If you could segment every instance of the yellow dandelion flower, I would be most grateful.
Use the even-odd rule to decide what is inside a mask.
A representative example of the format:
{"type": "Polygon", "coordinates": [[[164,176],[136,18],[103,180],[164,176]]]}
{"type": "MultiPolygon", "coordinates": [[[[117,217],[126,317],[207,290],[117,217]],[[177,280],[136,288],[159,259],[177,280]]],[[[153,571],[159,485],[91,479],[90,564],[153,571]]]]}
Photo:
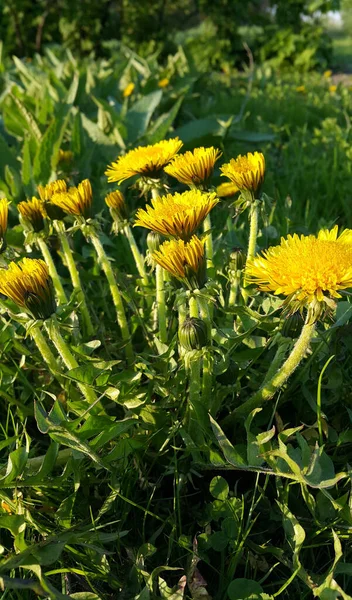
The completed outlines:
{"type": "Polygon", "coordinates": [[[6,249],[6,242],[5,238],[8,224],[8,209],[9,203],[6,198],[1,198],[0,201],[0,253],[6,249]]]}
{"type": "Polygon", "coordinates": [[[65,180],[57,180],[50,183],[45,186],[39,185],[37,187],[40,198],[43,202],[50,200],[55,193],[63,192],[67,192],[67,185],[65,180]]]}
{"type": "Polygon", "coordinates": [[[297,92],[300,93],[305,93],[306,89],[304,85],[300,85],[302,86],[297,86],[296,89],[297,92]]]}
{"type": "Polygon", "coordinates": [[[131,82],[124,88],[123,93],[123,97],[126,98],[132,95],[133,92],[135,88],[135,84],[132,82],[131,82]]]}
{"type": "Polygon", "coordinates": [[[120,157],[108,167],[105,173],[108,177],[108,182],[116,182],[120,183],[125,180],[136,175],[144,176],[152,178],[156,178],[160,176],[160,171],[164,168],[177,153],[182,146],[182,142],[177,138],[165,140],[152,145],[137,148],[120,157]]]}
{"type": "Polygon", "coordinates": [[[333,94],[337,91],[337,85],[330,85],[329,88],[329,92],[333,94]]]}
{"type": "Polygon", "coordinates": [[[182,155],[178,155],[174,157],[169,165],[165,167],[165,172],[174,177],[180,182],[190,186],[204,184],[210,179],[213,173],[215,163],[223,153],[221,151],[213,147],[206,148],[200,147],[193,150],[193,152],[189,151],[182,155]]]}
{"type": "Polygon", "coordinates": [[[56,307],[52,284],[47,265],[44,261],[39,259],[23,258],[18,264],[11,262],[7,269],[0,269],[0,292],[31,314],[36,319],[47,319],[55,312],[56,307]]]}
{"type": "Polygon", "coordinates": [[[169,79],[165,77],[166,78],[162,78],[158,83],[158,87],[163,88],[167,87],[168,86],[170,81],[169,80],[169,79]]]}
{"type": "Polygon", "coordinates": [[[230,197],[234,196],[239,190],[238,186],[231,182],[227,182],[220,184],[217,188],[217,196],[221,198],[230,197]]]}
{"type": "Polygon", "coordinates": [[[105,202],[110,209],[113,217],[117,216],[118,218],[123,220],[127,218],[128,214],[127,207],[124,196],[122,192],[117,190],[108,194],[105,198],[105,202]]]}
{"type": "Polygon", "coordinates": [[[225,176],[242,191],[246,190],[254,193],[258,190],[264,181],[265,169],[265,159],[263,154],[259,152],[249,153],[244,156],[240,155],[235,159],[231,159],[229,163],[223,165],[220,169],[222,172],[222,176],[225,176]]]}
{"type": "Polygon", "coordinates": [[[152,206],[137,210],[135,225],[145,227],[163,235],[189,240],[194,233],[212,209],[219,201],[215,193],[204,193],[199,190],[191,190],[183,193],[168,194],[162,197],[158,197],[151,200],[152,206]]]}
{"type": "Polygon", "coordinates": [[[206,265],[204,244],[204,240],[200,240],[197,236],[193,236],[188,243],[181,240],[174,240],[166,241],[160,245],[159,250],[152,253],[152,257],[156,262],[170,273],[174,277],[190,289],[202,288],[206,280],[206,265]]]}
{"type": "Polygon", "coordinates": [[[335,226],[331,231],[325,230],[320,231],[317,237],[313,235],[306,236],[290,235],[286,239],[282,238],[280,245],[268,249],[259,256],[254,257],[247,265],[246,269],[247,277],[262,290],[272,292],[276,295],[283,295],[288,297],[288,301],[295,301],[301,306],[308,305],[313,302],[324,302],[330,307],[332,298],[337,298],[341,297],[338,291],[352,287],[352,230],[345,230],[339,237],[335,226]]]}
{"type": "Polygon", "coordinates": [[[332,70],[327,70],[323,73],[323,77],[328,79],[330,78],[332,74],[332,70]]]}
{"type": "Polygon", "coordinates": [[[51,199],[51,202],[69,214],[86,218],[90,217],[92,202],[92,188],[89,180],[85,179],[76,187],[71,187],[65,192],[60,192],[53,195],[51,199]]]}
{"type": "Polygon", "coordinates": [[[18,204],[18,210],[21,216],[26,227],[31,229],[35,232],[41,232],[44,228],[44,218],[46,217],[46,213],[44,207],[44,202],[33,196],[31,200],[23,201],[18,204]]]}

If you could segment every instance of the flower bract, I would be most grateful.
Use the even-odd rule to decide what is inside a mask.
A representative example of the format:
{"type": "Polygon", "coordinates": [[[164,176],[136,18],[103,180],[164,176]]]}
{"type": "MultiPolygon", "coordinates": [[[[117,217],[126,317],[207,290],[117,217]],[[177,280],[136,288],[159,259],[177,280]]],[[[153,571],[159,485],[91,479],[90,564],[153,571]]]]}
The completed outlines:
{"type": "Polygon", "coordinates": [[[92,188],[89,180],[85,179],[76,187],[71,187],[65,192],[56,193],[51,197],[51,202],[63,209],[66,213],[85,218],[89,218],[91,213],[92,199],[92,188]]]}
{"type": "Polygon", "coordinates": [[[331,298],[341,298],[339,291],[352,287],[352,230],[345,230],[339,237],[337,226],[330,230],[321,230],[317,236],[311,235],[305,236],[289,235],[286,239],[282,238],[280,245],[272,247],[255,257],[247,264],[246,271],[249,281],[256,284],[259,289],[288,297],[288,302],[296,302],[296,308],[309,305],[310,303],[325,302],[328,306],[332,306],[331,298]]]}
{"type": "Polygon", "coordinates": [[[200,240],[197,236],[193,236],[189,242],[185,242],[182,240],[174,240],[166,241],[160,245],[159,250],[152,253],[152,257],[158,264],[164,268],[174,277],[190,289],[202,288],[206,280],[206,266],[204,244],[204,240],[200,240]]]}
{"type": "Polygon", "coordinates": [[[105,173],[109,182],[118,182],[119,184],[123,181],[137,175],[153,178],[158,178],[162,169],[166,166],[182,147],[182,142],[177,138],[165,140],[152,145],[138,147],[130,151],[126,154],[120,157],[108,167],[105,173]]]}
{"type": "Polygon", "coordinates": [[[162,197],[157,197],[151,201],[152,206],[147,206],[146,210],[140,209],[137,211],[135,224],[150,229],[163,235],[189,240],[194,233],[212,209],[219,201],[215,193],[204,193],[199,190],[192,190],[182,193],[168,194],[162,197]]]}
{"type": "Polygon", "coordinates": [[[0,269],[0,292],[9,298],[19,306],[27,311],[36,319],[47,319],[55,312],[56,307],[52,284],[47,265],[44,261],[39,259],[24,258],[18,263],[11,262],[7,269],[0,269]]]}
{"type": "Polygon", "coordinates": [[[215,162],[218,160],[222,153],[221,151],[213,147],[206,148],[204,147],[194,148],[193,152],[189,151],[183,154],[175,156],[169,165],[165,167],[165,172],[174,177],[180,182],[190,186],[196,186],[207,183],[213,174],[215,162]]]}
{"type": "Polygon", "coordinates": [[[235,159],[231,159],[230,162],[221,167],[222,175],[227,177],[231,182],[237,186],[240,191],[249,191],[253,193],[257,191],[264,181],[265,169],[265,159],[263,154],[259,152],[255,152],[253,153],[248,153],[244,156],[240,155],[235,159]]]}

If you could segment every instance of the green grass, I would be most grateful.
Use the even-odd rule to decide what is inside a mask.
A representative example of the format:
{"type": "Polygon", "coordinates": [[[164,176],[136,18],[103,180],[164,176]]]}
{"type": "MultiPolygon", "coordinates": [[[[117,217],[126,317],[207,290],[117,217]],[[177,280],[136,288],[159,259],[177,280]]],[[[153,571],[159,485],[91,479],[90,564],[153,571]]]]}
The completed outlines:
{"type": "MultiPolygon", "coordinates": [[[[199,600],[344,598],[352,598],[351,510],[350,468],[351,460],[351,307],[348,295],[339,300],[333,319],[322,319],[303,363],[276,396],[259,411],[226,427],[223,420],[260,388],[276,356],[283,360],[294,344],[303,323],[287,321],[278,298],[253,291],[248,307],[242,300],[228,307],[233,248],[247,246],[249,226],[247,211],[234,218],[233,200],[222,200],[212,212],[215,282],[201,291],[210,307],[213,303],[211,416],[200,399],[189,398],[189,375],[177,345],[177,304],[188,299],[168,280],[165,285],[169,343],[160,345],[154,323],[154,274],[148,264],[149,287],[142,286],[126,236],[111,232],[111,219],[103,197],[115,188],[104,177],[106,166],[125,149],[179,135],[186,149],[214,144],[224,152],[219,165],[240,153],[261,150],[266,158],[265,200],[261,206],[258,250],[274,244],[289,233],[314,233],[324,226],[351,227],[351,93],[345,86],[329,89],[331,82],[318,74],[281,76],[265,65],[250,73],[204,73],[181,51],[162,69],[152,57],[146,62],[126,49],[106,59],[78,61],[58,49],[29,62],[5,60],[0,75],[0,190],[11,201],[7,252],[1,255],[2,265],[21,256],[41,257],[33,232],[25,236],[15,205],[36,193],[36,185],[64,177],[70,185],[90,177],[94,196],[93,213],[122,294],[136,360],[128,366],[109,288],[90,242],[70,216],[65,220],[95,331],[90,340],[73,330],[72,312],[80,309],[52,224],[47,220],[44,232],[70,303],[58,309],[59,328],[80,367],[66,370],[61,363],[61,379],[48,371],[31,336],[30,323],[17,307],[2,298],[0,318],[0,393],[3,409],[0,443],[0,524],[1,530],[0,599],[73,598],[84,600],[139,599],[199,600]],[[83,383],[96,392],[100,404],[90,408],[76,383],[83,383]],[[131,80],[136,84],[132,96],[124,100],[122,91],[131,80]],[[59,148],[73,152],[70,162],[59,162],[59,148]],[[161,91],[157,83],[167,75],[170,85],[161,91]]],[[[145,199],[130,179],[123,184],[131,222],[145,199]]],[[[147,254],[146,231],[135,227],[134,232],[141,253],[147,254]]],[[[224,181],[217,167],[212,184],[224,181]]],[[[172,191],[185,189],[169,178],[172,191]]]]}

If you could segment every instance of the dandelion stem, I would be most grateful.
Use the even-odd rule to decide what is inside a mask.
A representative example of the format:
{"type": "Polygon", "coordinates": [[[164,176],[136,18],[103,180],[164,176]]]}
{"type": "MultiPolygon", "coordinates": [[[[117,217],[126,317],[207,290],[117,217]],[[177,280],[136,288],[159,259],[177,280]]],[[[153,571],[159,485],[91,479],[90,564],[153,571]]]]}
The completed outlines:
{"type": "Polygon", "coordinates": [[[132,346],[130,333],[122,298],[115,277],[111,264],[106,254],[102,244],[98,236],[94,231],[90,231],[89,235],[98,257],[100,263],[108,282],[116,311],[117,319],[121,332],[122,338],[125,344],[125,350],[127,359],[130,364],[134,359],[134,354],[132,346]]]}
{"type": "Polygon", "coordinates": [[[256,248],[256,242],[258,233],[259,211],[259,203],[256,199],[251,205],[250,214],[250,228],[248,248],[247,255],[247,261],[253,258],[255,254],[256,248]]]}
{"type": "Polygon", "coordinates": [[[306,322],[302,329],[301,333],[294,346],[289,356],[282,366],[270,380],[266,381],[260,389],[250,398],[226,417],[221,424],[225,426],[232,424],[238,417],[245,417],[254,409],[261,406],[267,401],[271,399],[275,394],[285,383],[298,366],[308,350],[311,340],[315,330],[315,323],[306,322]]]}
{"type": "MultiPolygon", "coordinates": [[[[53,343],[62,359],[65,365],[69,370],[77,368],[79,365],[78,363],[72,354],[67,344],[61,334],[55,314],[50,320],[45,322],[45,327],[50,339],[53,343]]],[[[94,391],[88,386],[81,383],[77,383],[79,388],[87,401],[92,404],[97,402],[97,397],[94,391]]]]}
{"type": "Polygon", "coordinates": [[[56,268],[54,262],[47,244],[44,239],[38,236],[37,243],[39,247],[45,262],[47,265],[51,279],[52,279],[55,291],[57,298],[59,304],[67,304],[68,300],[56,268]]]}
{"type": "Polygon", "coordinates": [[[211,229],[212,227],[210,215],[209,213],[205,218],[203,224],[203,230],[204,232],[208,232],[207,235],[205,243],[206,250],[206,254],[208,265],[211,268],[213,265],[213,244],[212,233],[211,229]]]}
{"type": "MultiPolygon", "coordinates": [[[[189,363],[189,398],[191,405],[194,400],[199,401],[200,395],[200,366],[201,368],[200,359],[198,356],[193,356],[194,352],[193,351],[188,359],[189,363]]],[[[190,318],[198,318],[199,314],[197,299],[194,295],[191,295],[189,299],[189,312],[190,318]]]]}
{"type": "Polygon", "coordinates": [[[123,230],[126,237],[129,243],[136,265],[139,274],[142,280],[143,285],[146,286],[148,285],[148,278],[147,273],[145,269],[144,263],[144,259],[138,247],[130,226],[126,224],[123,230]]]}
{"type": "Polygon", "coordinates": [[[205,349],[204,350],[202,362],[202,399],[207,411],[211,409],[212,374],[213,368],[213,357],[211,352],[212,340],[212,332],[210,312],[206,298],[198,295],[198,302],[201,318],[206,322],[208,342],[209,348],[205,349]]]}
{"type": "Polygon", "coordinates": [[[166,307],[165,300],[164,277],[164,269],[160,265],[156,265],[155,278],[156,276],[156,301],[158,317],[158,325],[160,341],[163,343],[167,343],[167,330],[166,307]]]}
{"type": "Polygon", "coordinates": [[[90,316],[86,301],[86,298],[81,283],[80,277],[67,236],[65,229],[63,224],[57,221],[54,221],[54,225],[58,235],[62,249],[70,275],[73,287],[77,294],[77,299],[79,303],[79,308],[81,315],[86,336],[90,337],[94,335],[94,328],[90,316]]]}
{"type": "Polygon", "coordinates": [[[55,375],[61,371],[60,367],[47,342],[41,331],[40,325],[36,324],[30,328],[29,333],[36,345],[45,362],[48,366],[51,372],[55,375]]]}

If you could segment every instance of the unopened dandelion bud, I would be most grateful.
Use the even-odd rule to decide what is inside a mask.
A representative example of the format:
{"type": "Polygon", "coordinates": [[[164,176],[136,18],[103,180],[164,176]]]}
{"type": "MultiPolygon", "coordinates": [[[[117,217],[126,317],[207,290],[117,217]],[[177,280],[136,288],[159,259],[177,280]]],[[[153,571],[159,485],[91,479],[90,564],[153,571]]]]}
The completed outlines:
{"type": "Polygon", "coordinates": [[[193,150],[193,152],[189,151],[184,154],[176,155],[172,160],[169,165],[165,167],[165,172],[175,178],[180,182],[190,186],[203,186],[207,184],[213,174],[215,163],[220,157],[222,155],[221,151],[213,147],[200,147],[193,150]]]}
{"type": "Polygon", "coordinates": [[[158,251],[160,246],[162,242],[162,237],[159,233],[152,231],[150,231],[147,236],[147,246],[150,253],[152,253],[158,251]]]}
{"type": "Polygon", "coordinates": [[[152,258],[175,278],[183,284],[187,288],[192,290],[202,288],[206,281],[206,263],[204,247],[204,239],[200,240],[197,236],[193,236],[189,242],[185,242],[182,240],[175,240],[167,241],[160,245],[159,250],[152,253],[152,258]]]}
{"type": "Polygon", "coordinates": [[[183,348],[188,351],[199,350],[207,346],[209,341],[207,331],[207,326],[205,322],[201,319],[197,318],[187,318],[180,327],[179,330],[178,335],[180,343],[183,348]]]}
{"type": "Polygon", "coordinates": [[[45,225],[44,218],[46,215],[43,202],[37,198],[33,196],[32,200],[23,201],[18,204],[18,209],[25,227],[37,233],[43,230],[45,225]]]}
{"type": "Polygon", "coordinates": [[[86,219],[90,217],[92,205],[92,188],[89,180],[85,179],[75,187],[71,187],[65,192],[59,192],[54,194],[51,199],[51,202],[62,209],[65,213],[86,219]]]}
{"type": "Polygon", "coordinates": [[[110,193],[105,197],[105,201],[110,210],[110,213],[113,219],[117,221],[125,221],[128,217],[128,211],[124,196],[122,192],[117,190],[110,193]]]}
{"type": "Polygon", "coordinates": [[[292,338],[294,339],[298,337],[301,332],[304,322],[302,316],[297,311],[297,313],[287,316],[282,327],[281,332],[282,336],[288,338],[292,338]]]}
{"type": "Polygon", "coordinates": [[[246,255],[242,248],[238,247],[237,247],[235,248],[234,248],[230,255],[229,268],[232,271],[236,273],[239,271],[242,271],[245,265],[246,261],[246,255]]]}

